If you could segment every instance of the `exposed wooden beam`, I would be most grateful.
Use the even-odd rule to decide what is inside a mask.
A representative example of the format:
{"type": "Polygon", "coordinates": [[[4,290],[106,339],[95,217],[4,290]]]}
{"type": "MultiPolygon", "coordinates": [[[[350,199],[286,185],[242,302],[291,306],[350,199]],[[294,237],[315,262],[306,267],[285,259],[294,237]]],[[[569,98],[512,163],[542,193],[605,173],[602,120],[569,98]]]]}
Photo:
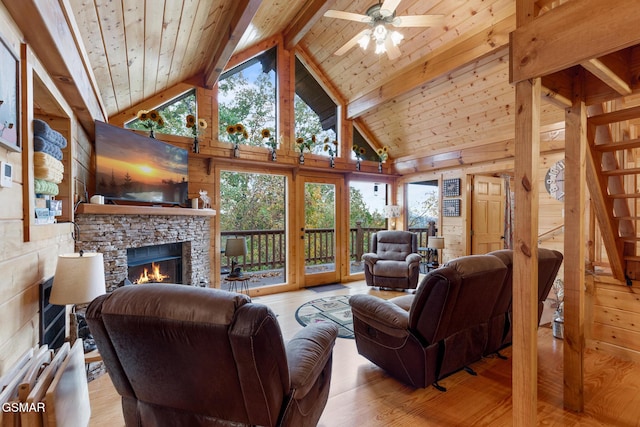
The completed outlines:
{"type": "Polygon", "coordinates": [[[614,90],[620,95],[624,96],[632,93],[629,72],[629,61],[624,52],[618,52],[598,59],[591,59],[581,63],[583,67],[597,77],[614,90]]]}
{"type": "Polygon", "coordinates": [[[482,57],[490,54],[508,45],[509,39],[509,33],[515,29],[514,10],[510,8],[505,8],[504,16],[496,18],[501,20],[494,24],[458,38],[452,43],[435,50],[414,65],[403,70],[389,81],[350,102],[347,107],[347,117],[351,119],[361,116],[385,102],[423,86],[433,80],[482,57]]]}
{"type": "Polygon", "coordinates": [[[94,133],[94,120],[106,121],[106,115],[99,97],[99,92],[91,76],[87,71],[91,66],[84,62],[86,58],[82,45],[77,43],[79,36],[74,37],[74,27],[67,20],[64,12],[59,3],[46,0],[25,0],[19,1],[3,2],[14,20],[24,33],[25,40],[50,74],[57,86],[76,115],[82,126],[92,137],[94,133]]]}
{"type": "Polygon", "coordinates": [[[637,30],[638,15],[632,12],[637,10],[637,0],[613,0],[605,2],[598,0],[569,1],[519,28],[512,34],[511,44],[512,52],[510,78],[511,83],[547,75],[623,49],[640,43],[640,34],[637,30]]]}
{"type": "Polygon", "coordinates": [[[513,424],[515,427],[537,425],[537,302],[538,268],[537,238],[539,201],[538,178],[540,151],[539,138],[541,90],[541,83],[539,78],[517,83],[516,88],[515,164],[515,196],[516,201],[514,239],[513,300],[513,364],[512,373],[513,395],[513,424]]]}
{"type": "MultiPolygon", "coordinates": [[[[486,164],[491,165],[502,160],[511,160],[512,164],[515,157],[515,143],[513,139],[508,140],[492,142],[479,146],[444,152],[427,155],[423,153],[413,156],[395,159],[394,164],[394,172],[404,175],[414,173],[454,168],[458,170],[461,166],[480,165],[486,164]]],[[[541,142],[540,154],[544,156],[564,151],[565,144],[564,140],[550,140],[541,142]]],[[[508,168],[513,170],[513,164],[508,168]]]]}
{"type": "Polygon", "coordinates": [[[205,68],[204,79],[204,86],[209,89],[213,87],[232,55],[242,36],[247,29],[263,0],[237,0],[236,4],[236,8],[229,20],[223,27],[226,30],[217,38],[218,44],[214,49],[211,49],[214,53],[205,68]]]}
{"type": "Polygon", "coordinates": [[[291,22],[284,31],[284,45],[286,50],[292,50],[307,33],[319,19],[321,19],[325,12],[331,8],[335,2],[335,0],[326,1],[322,0],[308,0],[305,5],[301,8],[291,22]]]}
{"type": "MultiPolygon", "coordinates": [[[[564,245],[565,272],[564,277],[564,306],[565,344],[563,348],[564,362],[563,376],[564,392],[564,407],[570,410],[580,412],[584,411],[584,350],[585,346],[584,323],[585,244],[583,238],[565,238],[564,245]]],[[[584,99],[584,71],[580,70],[576,78],[574,102],[571,108],[566,109],[565,183],[565,236],[583,236],[585,228],[586,190],[586,152],[588,145],[586,137],[587,119],[587,110],[584,99]]]]}

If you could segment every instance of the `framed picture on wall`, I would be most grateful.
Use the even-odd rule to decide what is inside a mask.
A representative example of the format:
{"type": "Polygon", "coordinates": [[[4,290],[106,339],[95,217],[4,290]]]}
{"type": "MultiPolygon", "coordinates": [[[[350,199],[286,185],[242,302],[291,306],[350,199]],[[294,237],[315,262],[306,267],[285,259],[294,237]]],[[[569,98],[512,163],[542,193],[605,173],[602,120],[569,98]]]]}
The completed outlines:
{"type": "Polygon", "coordinates": [[[19,61],[0,37],[0,145],[14,151],[20,151],[19,128],[18,118],[19,116],[19,98],[18,94],[19,82],[19,61]]]}
{"type": "Polygon", "coordinates": [[[450,200],[443,200],[443,217],[459,217],[461,208],[461,199],[452,199],[450,200]]]}
{"type": "Polygon", "coordinates": [[[446,197],[451,197],[460,196],[460,184],[461,180],[458,178],[456,179],[447,179],[443,180],[443,195],[446,197]]]}

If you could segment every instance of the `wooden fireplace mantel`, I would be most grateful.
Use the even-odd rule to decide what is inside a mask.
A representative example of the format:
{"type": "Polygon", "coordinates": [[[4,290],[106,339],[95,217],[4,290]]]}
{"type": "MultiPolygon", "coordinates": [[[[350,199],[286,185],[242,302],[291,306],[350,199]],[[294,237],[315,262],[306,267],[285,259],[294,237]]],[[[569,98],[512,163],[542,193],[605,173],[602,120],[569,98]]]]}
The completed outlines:
{"type": "Polygon", "coordinates": [[[112,215],[162,215],[185,216],[216,216],[216,210],[210,209],[195,209],[175,207],[161,207],[145,206],[125,205],[99,204],[83,203],[78,206],[76,213],[81,214],[112,215]]]}

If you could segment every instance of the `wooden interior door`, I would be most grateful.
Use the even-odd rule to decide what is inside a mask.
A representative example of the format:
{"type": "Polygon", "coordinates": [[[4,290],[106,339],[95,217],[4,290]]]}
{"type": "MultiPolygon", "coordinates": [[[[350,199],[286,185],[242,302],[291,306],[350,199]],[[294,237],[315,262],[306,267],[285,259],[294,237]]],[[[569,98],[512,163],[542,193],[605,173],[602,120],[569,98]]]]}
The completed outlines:
{"type": "Polygon", "coordinates": [[[473,183],[471,212],[471,240],[472,254],[483,254],[504,248],[504,213],[506,200],[504,180],[498,177],[482,176],[473,176],[473,183]]]}

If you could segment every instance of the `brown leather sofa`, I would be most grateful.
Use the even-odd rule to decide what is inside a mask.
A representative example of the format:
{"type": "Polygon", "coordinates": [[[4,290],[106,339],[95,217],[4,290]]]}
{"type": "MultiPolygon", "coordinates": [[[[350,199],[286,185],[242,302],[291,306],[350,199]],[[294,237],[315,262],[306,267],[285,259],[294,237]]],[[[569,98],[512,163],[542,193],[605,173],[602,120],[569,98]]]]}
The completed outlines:
{"type": "MultiPolygon", "coordinates": [[[[494,309],[489,324],[489,338],[485,354],[486,355],[496,352],[512,343],[512,315],[513,281],[512,277],[513,261],[513,250],[498,250],[488,254],[499,258],[509,268],[504,288],[494,309]]],[[[563,255],[559,251],[543,248],[538,248],[538,324],[543,314],[544,305],[563,260],[563,255]]]]}
{"type": "Polygon", "coordinates": [[[408,310],[393,302],[370,295],[355,295],[350,298],[354,322],[354,331],[358,352],[396,378],[414,387],[425,387],[450,374],[480,359],[487,344],[489,319],[507,273],[507,267],[497,257],[486,255],[471,255],[452,260],[443,267],[430,271],[423,279],[415,294],[403,299],[412,302],[408,310]]]}
{"type": "Polygon", "coordinates": [[[250,425],[273,426],[316,426],[327,401],[330,383],[333,348],[337,334],[337,326],[322,323],[306,327],[285,345],[276,317],[268,307],[251,302],[248,296],[215,289],[179,285],[154,284],[125,286],[94,300],[87,309],[87,319],[114,385],[121,397],[126,426],[233,426],[250,425]]]}
{"type": "Polygon", "coordinates": [[[387,230],[372,234],[369,253],[363,254],[362,259],[366,265],[364,269],[366,283],[370,286],[374,286],[384,288],[413,289],[417,288],[421,257],[418,253],[418,247],[417,234],[406,231],[387,230]]]}

